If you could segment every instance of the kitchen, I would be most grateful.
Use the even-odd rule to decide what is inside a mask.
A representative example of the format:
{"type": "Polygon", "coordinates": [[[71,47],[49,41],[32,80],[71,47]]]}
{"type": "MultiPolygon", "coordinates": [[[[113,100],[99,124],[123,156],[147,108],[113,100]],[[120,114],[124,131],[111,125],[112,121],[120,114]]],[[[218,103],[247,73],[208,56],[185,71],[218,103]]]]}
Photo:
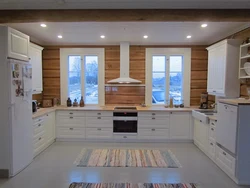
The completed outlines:
{"type": "MultiPolygon", "coordinates": [[[[25,33],[26,40],[30,35],[31,42],[21,47],[15,44],[16,40],[10,44],[15,53],[7,55],[11,59],[23,59],[24,48],[28,49],[25,60],[32,63],[32,87],[33,99],[41,103],[43,107],[33,114],[33,119],[31,125],[32,137],[29,143],[30,160],[26,165],[31,164],[26,168],[20,168],[7,175],[14,178],[2,181],[3,187],[14,186],[21,183],[26,187],[24,175],[37,172],[32,170],[32,166],[47,171],[41,166],[50,164],[54,161],[60,167],[66,169],[62,163],[57,163],[55,157],[62,155],[67,164],[67,175],[58,175],[59,179],[66,176],[67,182],[59,183],[60,186],[67,187],[73,182],[106,183],[118,182],[104,176],[104,169],[96,167],[92,172],[89,165],[85,172],[79,166],[85,167],[82,162],[75,159],[84,154],[81,148],[159,148],[171,148],[170,155],[176,169],[175,173],[186,174],[171,179],[171,168],[161,172],[158,168],[150,178],[146,178],[151,172],[140,168],[125,170],[119,168],[118,173],[124,173],[124,176],[119,176],[105,168],[117,178],[120,183],[130,182],[161,183],[197,183],[204,187],[214,186],[227,187],[239,187],[235,184],[244,185],[249,185],[248,170],[249,162],[243,147],[249,143],[247,122],[248,122],[249,101],[238,97],[248,98],[247,83],[248,74],[245,65],[248,60],[249,32],[249,24],[242,22],[190,22],[184,23],[120,22],[85,22],[79,23],[41,22],[27,23],[8,23],[9,29],[7,34],[13,37],[20,36],[20,32],[25,33]],[[188,164],[193,162],[186,159],[185,155],[190,156],[191,151],[197,154],[196,159],[203,158],[203,164],[198,165],[199,173],[206,174],[206,169],[213,168],[207,173],[215,172],[222,180],[217,179],[215,184],[211,181],[187,176],[187,171],[195,167],[188,164]],[[201,93],[208,92],[204,101],[205,108],[216,102],[217,108],[209,110],[199,110],[201,93]],[[183,37],[167,37],[162,41],[165,32],[175,32],[183,37]],[[222,62],[226,64],[217,67],[209,62],[222,62]],[[130,177],[129,172],[137,177],[137,172],[142,174],[137,179],[130,177]],[[169,174],[161,178],[156,178],[164,173],[169,174]],[[163,100],[156,95],[159,90],[163,100]],[[157,28],[161,28],[161,34],[157,33],[157,28]],[[84,103],[79,105],[82,95],[84,103]],[[18,58],[17,51],[23,53],[18,58]],[[220,51],[228,48],[233,51],[220,51]],[[74,161],[78,168],[72,167],[74,161]],[[203,167],[204,163],[211,167],[203,167]],[[53,157],[50,161],[46,156],[53,157]],[[87,36],[83,40],[80,36],[87,36]],[[207,24],[204,28],[201,24],[207,24]]],[[[44,184],[37,180],[32,181],[33,186],[38,181],[41,187],[52,185],[57,181],[46,177],[50,181],[49,185],[44,184]]],[[[3,170],[0,174],[7,172],[3,170]]]]}

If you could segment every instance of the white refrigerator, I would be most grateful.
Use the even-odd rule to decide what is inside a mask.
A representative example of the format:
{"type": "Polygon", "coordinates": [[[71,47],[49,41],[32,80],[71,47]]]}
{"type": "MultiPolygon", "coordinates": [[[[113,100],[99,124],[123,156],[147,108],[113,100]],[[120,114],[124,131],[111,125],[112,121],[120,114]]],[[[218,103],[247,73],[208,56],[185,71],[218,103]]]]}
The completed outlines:
{"type": "Polygon", "coordinates": [[[31,163],[33,159],[32,138],[32,75],[32,68],[30,63],[22,61],[12,59],[8,59],[5,66],[1,67],[0,74],[6,75],[6,80],[2,80],[0,85],[3,90],[1,92],[7,92],[6,96],[5,94],[6,99],[2,97],[1,116],[4,121],[0,129],[1,132],[8,135],[2,135],[5,142],[0,144],[0,148],[2,152],[0,159],[2,160],[0,163],[0,172],[7,174],[10,177],[14,176],[25,168],[31,163]],[[5,113],[5,117],[3,116],[5,113]]]}

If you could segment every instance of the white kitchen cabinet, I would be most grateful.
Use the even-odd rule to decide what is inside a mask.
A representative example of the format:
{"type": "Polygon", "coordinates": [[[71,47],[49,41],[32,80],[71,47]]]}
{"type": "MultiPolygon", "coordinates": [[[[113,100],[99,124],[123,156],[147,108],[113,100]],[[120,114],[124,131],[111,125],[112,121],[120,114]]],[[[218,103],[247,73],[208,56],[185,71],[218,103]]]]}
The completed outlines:
{"type": "Polygon", "coordinates": [[[44,121],[45,126],[46,140],[46,145],[48,146],[54,142],[56,137],[55,134],[55,112],[50,112],[52,113],[48,113],[46,116],[45,123],[44,121]]]}
{"type": "Polygon", "coordinates": [[[44,150],[55,141],[55,112],[51,112],[47,114],[37,118],[33,120],[33,147],[34,153],[33,151],[34,157],[36,156],[44,150]]]}
{"type": "Polygon", "coordinates": [[[11,58],[25,61],[29,61],[29,48],[30,40],[29,36],[22,33],[16,30],[9,27],[6,27],[8,38],[8,57],[11,58]]]}
{"type": "Polygon", "coordinates": [[[43,86],[42,69],[42,52],[43,48],[39,46],[32,43],[30,43],[29,49],[30,61],[31,65],[32,63],[32,84],[33,94],[37,94],[42,92],[43,90],[43,86]]]}
{"type": "Polygon", "coordinates": [[[239,52],[239,48],[241,41],[232,39],[229,39],[222,41],[211,46],[207,48],[208,52],[208,79],[207,90],[209,94],[226,97],[239,97],[240,88],[240,84],[238,78],[238,66],[239,52]]]}
{"type": "Polygon", "coordinates": [[[190,113],[188,112],[172,112],[170,115],[170,139],[190,139],[190,113]]]}
{"type": "Polygon", "coordinates": [[[203,122],[200,120],[194,119],[194,141],[195,145],[199,148],[206,154],[208,153],[208,145],[209,141],[208,140],[209,128],[209,124],[207,124],[203,122]]]}

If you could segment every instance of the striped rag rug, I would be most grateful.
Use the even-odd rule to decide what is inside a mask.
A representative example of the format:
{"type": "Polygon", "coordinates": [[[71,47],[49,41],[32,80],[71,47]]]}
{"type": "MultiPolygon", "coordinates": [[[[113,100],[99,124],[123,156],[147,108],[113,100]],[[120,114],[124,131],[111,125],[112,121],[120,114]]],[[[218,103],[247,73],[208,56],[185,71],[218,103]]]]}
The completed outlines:
{"type": "Polygon", "coordinates": [[[191,183],[189,184],[185,184],[181,183],[177,184],[168,184],[146,183],[140,183],[136,184],[126,183],[72,183],[69,188],[198,188],[200,187],[196,184],[191,183]]]}
{"type": "Polygon", "coordinates": [[[179,162],[174,155],[170,150],[160,150],[154,149],[156,150],[140,149],[83,149],[77,158],[74,164],[80,167],[142,167],[165,168],[177,168],[181,167],[179,162]]]}

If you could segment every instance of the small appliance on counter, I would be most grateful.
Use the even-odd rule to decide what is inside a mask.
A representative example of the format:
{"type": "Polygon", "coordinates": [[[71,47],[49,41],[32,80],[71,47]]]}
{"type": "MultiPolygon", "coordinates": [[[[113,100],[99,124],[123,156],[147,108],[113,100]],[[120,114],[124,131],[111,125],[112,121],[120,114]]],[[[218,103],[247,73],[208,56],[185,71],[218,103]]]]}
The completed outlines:
{"type": "Polygon", "coordinates": [[[32,100],[32,111],[33,113],[37,112],[37,101],[36,100],[32,100]]]}
{"type": "Polygon", "coordinates": [[[208,109],[208,94],[209,93],[205,92],[201,94],[200,105],[200,109],[208,109]]]}
{"type": "Polygon", "coordinates": [[[52,100],[43,100],[42,103],[42,107],[45,108],[52,107],[52,100]]]}

